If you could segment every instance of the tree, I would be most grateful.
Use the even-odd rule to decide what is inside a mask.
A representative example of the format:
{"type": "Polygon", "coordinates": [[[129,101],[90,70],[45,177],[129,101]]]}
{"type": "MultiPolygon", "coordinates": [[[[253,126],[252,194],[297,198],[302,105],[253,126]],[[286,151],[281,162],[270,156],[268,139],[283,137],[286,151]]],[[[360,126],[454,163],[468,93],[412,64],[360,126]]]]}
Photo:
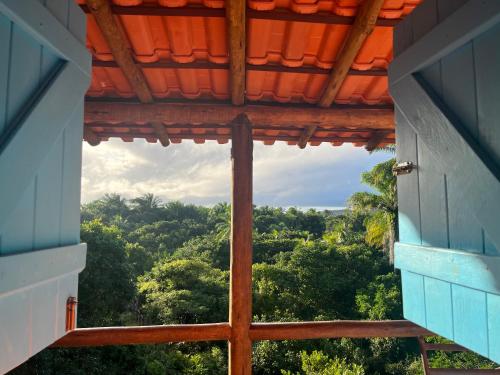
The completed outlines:
{"type": "Polygon", "coordinates": [[[97,219],[89,222],[84,222],[81,226],[81,234],[82,242],[86,242],[88,246],[85,270],[79,275],[79,286],[78,325],[84,327],[117,325],[121,324],[121,316],[127,311],[128,305],[134,295],[134,287],[125,249],[126,244],[119,229],[115,226],[107,226],[97,219]]]}
{"type": "MultiPolygon", "coordinates": [[[[362,366],[355,364],[347,364],[345,359],[333,358],[333,359],[329,357],[321,351],[314,351],[310,354],[307,354],[304,350],[301,354],[302,370],[301,374],[308,375],[364,375],[365,373],[362,366]]],[[[283,375],[293,375],[290,371],[281,370],[283,375]]],[[[296,374],[300,375],[300,373],[296,374]]]]}
{"type": "Polygon", "coordinates": [[[397,206],[396,179],[392,173],[392,168],[395,163],[395,158],[379,164],[377,164],[371,171],[362,173],[362,182],[375,189],[378,193],[363,192],[359,192],[352,195],[349,200],[349,206],[355,212],[361,212],[369,214],[365,222],[366,228],[366,234],[365,238],[368,244],[381,247],[389,254],[389,260],[392,265],[394,258],[394,243],[397,237],[397,206]]]}
{"type": "Polygon", "coordinates": [[[209,263],[199,260],[190,259],[176,260],[166,259],[157,263],[150,272],[139,278],[138,289],[145,301],[143,307],[151,322],[155,324],[189,324],[227,321],[228,291],[228,273],[212,267],[209,263]]]}

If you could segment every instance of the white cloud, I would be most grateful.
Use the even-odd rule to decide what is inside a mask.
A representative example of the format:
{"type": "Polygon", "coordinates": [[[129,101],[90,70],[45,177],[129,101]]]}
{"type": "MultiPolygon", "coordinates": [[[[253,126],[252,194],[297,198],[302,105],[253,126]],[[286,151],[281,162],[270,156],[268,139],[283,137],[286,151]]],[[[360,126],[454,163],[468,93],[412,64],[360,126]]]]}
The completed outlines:
{"type": "MultiPolygon", "coordinates": [[[[199,145],[186,141],[181,144],[173,144],[166,148],[156,144],[150,144],[143,141],[127,143],[114,139],[94,147],[84,144],[82,189],[82,200],[86,202],[96,199],[107,193],[118,193],[128,198],[149,192],[159,196],[164,200],[178,200],[201,204],[209,204],[229,200],[230,186],[230,144],[220,145],[215,142],[209,142],[199,145]]],[[[362,171],[367,170],[377,163],[388,158],[386,154],[376,154],[370,155],[362,149],[349,146],[335,147],[325,144],[318,147],[308,147],[304,150],[278,142],[272,146],[266,146],[256,141],[254,148],[254,200],[256,204],[282,205],[329,206],[343,205],[346,199],[352,192],[364,189],[359,182],[359,176],[362,171]]]]}

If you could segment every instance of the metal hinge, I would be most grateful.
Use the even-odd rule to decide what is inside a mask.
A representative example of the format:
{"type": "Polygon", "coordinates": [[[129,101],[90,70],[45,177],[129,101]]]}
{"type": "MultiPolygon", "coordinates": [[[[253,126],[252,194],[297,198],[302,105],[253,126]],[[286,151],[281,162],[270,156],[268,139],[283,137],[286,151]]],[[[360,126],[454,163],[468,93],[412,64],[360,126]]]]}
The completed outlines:
{"type": "Polygon", "coordinates": [[[408,174],[412,172],[415,167],[414,163],[410,161],[406,161],[397,164],[393,166],[392,171],[394,176],[396,176],[408,174]]]}

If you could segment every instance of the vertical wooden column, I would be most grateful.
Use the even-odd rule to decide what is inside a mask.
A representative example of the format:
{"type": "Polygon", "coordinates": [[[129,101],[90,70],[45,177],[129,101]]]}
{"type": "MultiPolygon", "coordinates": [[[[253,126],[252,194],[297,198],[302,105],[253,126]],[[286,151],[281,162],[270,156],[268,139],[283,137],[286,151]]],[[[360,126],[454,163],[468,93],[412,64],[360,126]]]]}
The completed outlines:
{"type": "Polygon", "coordinates": [[[253,152],[252,129],[250,122],[245,114],[241,114],[232,122],[232,148],[231,152],[232,166],[232,196],[231,229],[230,301],[229,312],[229,320],[232,330],[232,335],[229,345],[229,375],[251,375],[251,367],[252,343],[249,333],[252,317],[252,227],[253,223],[252,214],[253,207],[252,200],[252,166],[253,152]]]}

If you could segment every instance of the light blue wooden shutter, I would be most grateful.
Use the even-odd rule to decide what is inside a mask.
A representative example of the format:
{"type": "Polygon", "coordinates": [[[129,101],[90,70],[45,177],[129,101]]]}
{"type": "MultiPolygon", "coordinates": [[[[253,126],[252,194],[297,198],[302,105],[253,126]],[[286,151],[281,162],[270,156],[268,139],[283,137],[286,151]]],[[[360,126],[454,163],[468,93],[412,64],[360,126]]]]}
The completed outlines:
{"type": "Polygon", "coordinates": [[[500,363],[500,79],[500,1],[426,0],[415,12],[398,26],[395,32],[395,59],[390,69],[390,89],[395,101],[397,132],[397,162],[412,161],[417,167],[411,174],[398,176],[398,192],[400,241],[396,246],[396,267],[401,269],[405,318],[500,363]]]}
{"type": "Polygon", "coordinates": [[[80,181],[83,116],[83,98],[90,79],[90,59],[85,47],[85,16],[73,0],[0,0],[0,156],[0,374],[5,372],[21,363],[65,334],[65,313],[67,297],[77,295],[78,273],[84,268],[86,247],[80,243],[79,228],[80,181]]]}

